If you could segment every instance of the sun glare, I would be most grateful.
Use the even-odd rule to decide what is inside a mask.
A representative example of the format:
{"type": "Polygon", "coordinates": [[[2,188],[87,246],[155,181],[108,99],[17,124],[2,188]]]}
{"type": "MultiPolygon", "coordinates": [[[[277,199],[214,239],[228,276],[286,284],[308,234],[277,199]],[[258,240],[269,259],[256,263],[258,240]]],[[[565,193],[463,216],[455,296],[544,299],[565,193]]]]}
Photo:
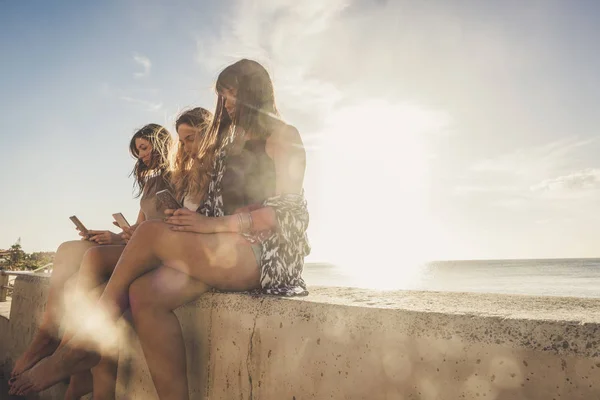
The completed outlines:
{"type": "Polygon", "coordinates": [[[397,282],[415,278],[416,269],[427,257],[429,249],[434,245],[427,233],[432,227],[427,211],[428,163],[430,155],[427,146],[427,137],[433,130],[442,130],[446,123],[440,115],[413,105],[401,104],[391,104],[382,100],[371,100],[358,104],[340,108],[329,117],[322,136],[323,140],[320,163],[322,172],[319,205],[324,210],[323,225],[327,234],[322,239],[329,261],[349,269],[358,277],[369,281],[371,287],[386,287],[390,279],[397,282]]]}

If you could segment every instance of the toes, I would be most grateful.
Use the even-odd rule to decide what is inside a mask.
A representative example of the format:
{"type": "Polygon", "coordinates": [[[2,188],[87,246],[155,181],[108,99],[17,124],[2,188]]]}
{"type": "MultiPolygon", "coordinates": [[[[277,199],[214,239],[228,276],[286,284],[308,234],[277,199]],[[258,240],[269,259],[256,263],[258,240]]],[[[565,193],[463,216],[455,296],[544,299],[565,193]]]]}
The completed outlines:
{"type": "Polygon", "coordinates": [[[25,384],[21,389],[18,394],[20,396],[26,396],[34,392],[34,385],[30,384],[25,384]]]}
{"type": "Polygon", "coordinates": [[[19,366],[15,366],[12,371],[11,374],[11,379],[16,377],[22,373],[21,368],[19,366]]]}
{"type": "Polygon", "coordinates": [[[25,386],[26,382],[23,382],[22,376],[19,376],[18,378],[17,376],[11,385],[10,394],[15,395],[13,394],[18,394],[24,386],[25,386]]]}

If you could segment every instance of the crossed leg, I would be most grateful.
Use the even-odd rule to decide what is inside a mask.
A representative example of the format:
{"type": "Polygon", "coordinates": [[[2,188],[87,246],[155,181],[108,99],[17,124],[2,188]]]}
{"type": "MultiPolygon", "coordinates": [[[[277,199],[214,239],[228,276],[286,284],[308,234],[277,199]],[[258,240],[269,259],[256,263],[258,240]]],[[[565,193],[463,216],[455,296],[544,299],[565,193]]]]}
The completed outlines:
{"type": "Polygon", "coordinates": [[[42,359],[53,353],[60,342],[60,326],[64,313],[64,295],[66,283],[78,272],[82,260],[87,250],[98,245],[88,241],[79,240],[64,242],[58,247],[53,264],[53,271],[50,280],[50,284],[46,306],[39,329],[29,346],[17,360],[11,373],[12,378],[18,375],[30,368],[42,359]]]}
{"type": "MultiPolygon", "coordinates": [[[[116,245],[114,246],[101,246],[89,247],[82,258],[76,286],[67,291],[64,287],[65,308],[63,312],[63,317],[66,327],[61,342],[55,345],[55,349],[64,346],[73,335],[86,312],[85,305],[95,302],[100,296],[108,279],[114,268],[125,246],[116,245]]],[[[77,370],[70,378],[69,385],[66,395],[67,400],[77,399],[93,390],[99,393],[114,393],[116,374],[116,367],[112,359],[106,358],[92,371],[85,369],[77,370]],[[92,382],[97,382],[94,388],[92,382]]],[[[19,394],[15,384],[17,378],[14,378],[11,384],[10,394],[19,394]]],[[[110,395],[104,395],[103,398],[111,398],[110,395]]]]}
{"type": "Polygon", "coordinates": [[[135,328],[141,344],[158,396],[161,400],[170,399],[180,400],[189,398],[185,346],[181,326],[174,312],[175,309],[198,298],[202,294],[206,292],[209,288],[206,284],[189,276],[184,273],[168,267],[161,267],[135,280],[129,289],[129,296],[130,306],[135,328]]]}
{"type": "MultiPolygon", "coordinates": [[[[147,221],[139,226],[124,251],[97,305],[90,310],[90,316],[101,322],[97,326],[114,324],[129,305],[129,287],[136,279],[162,265],[181,271],[219,290],[238,291],[253,289],[259,287],[260,271],[251,248],[239,235],[231,233],[199,234],[172,231],[168,225],[160,221],[147,221]]],[[[98,362],[98,356],[103,344],[89,329],[82,329],[67,345],[56,351],[53,355],[18,377],[12,388],[18,393],[23,395],[44,390],[69,375],[90,368],[98,362]]]]}

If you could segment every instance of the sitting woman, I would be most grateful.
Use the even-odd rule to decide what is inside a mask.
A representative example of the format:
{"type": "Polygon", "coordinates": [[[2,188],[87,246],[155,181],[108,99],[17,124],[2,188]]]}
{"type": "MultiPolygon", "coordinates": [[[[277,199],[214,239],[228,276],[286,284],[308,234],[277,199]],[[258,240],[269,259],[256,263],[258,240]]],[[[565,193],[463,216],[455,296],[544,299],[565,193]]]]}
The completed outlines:
{"type": "MultiPolygon", "coordinates": [[[[176,128],[179,139],[178,149],[169,154],[175,154],[171,161],[169,187],[180,202],[191,211],[196,211],[206,192],[203,188],[207,185],[196,184],[199,175],[192,172],[197,170],[200,161],[197,157],[198,146],[202,144],[207,126],[212,118],[212,114],[203,108],[198,107],[184,112],[176,119],[176,128]]],[[[120,255],[115,252],[107,252],[106,248],[92,249],[85,254],[78,277],[76,292],[79,303],[87,303],[85,297],[95,301],[111,276],[120,255]]],[[[111,349],[106,349],[100,362],[92,369],[93,379],[93,397],[99,399],[115,397],[118,350],[118,346],[114,345],[111,349]]],[[[207,290],[206,285],[194,285],[190,283],[187,287],[187,293],[193,292],[199,295],[207,290]]],[[[164,219],[164,208],[152,198],[154,208],[158,210],[159,219],[164,219]]],[[[64,334],[61,345],[67,342],[70,338],[76,325],[72,325],[64,334]]],[[[126,232],[126,239],[130,238],[128,234],[135,231],[136,227],[132,227],[131,231],[126,232]]]]}
{"type": "MultiPolygon", "coordinates": [[[[154,349],[147,341],[161,334],[157,331],[142,333],[139,322],[148,304],[149,292],[162,283],[155,274],[172,269],[185,274],[206,285],[225,291],[261,290],[266,293],[285,295],[306,295],[306,288],[302,278],[303,260],[310,250],[306,237],[308,214],[302,190],[305,166],[305,152],[298,130],[280,120],[275,104],[272,83],[267,71],[258,63],[248,60],[241,60],[222,71],[217,81],[218,101],[215,117],[207,133],[208,140],[199,148],[204,162],[214,160],[213,168],[206,198],[198,214],[185,209],[176,210],[166,221],[149,221],[140,225],[121,256],[107,285],[97,304],[86,315],[103,326],[112,326],[131,303],[134,320],[139,332],[160,398],[188,398],[188,389],[184,374],[178,372],[175,383],[167,381],[174,378],[174,371],[186,370],[180,331],[173,324],[172,314],[161,313],[171,332],[179,332],[177,336],[164,336],[154,349]],[[242,206],[242,212],[234,212],[242,206]]],[[[13,393],[26,394],[43,390],[69,375],[89,368],[97,363],[104,344],[88,329],[81,329],[64,347],[16,379],[11,388],[13,393]]],[[[180,290],[171,291],[169,300],[176,299],[180,290]]],[[[163,311],[178,304],[173,300],[163,311]]]]}
{"type": "MultiPolygon", "coordinates": [[[[134,185],[138,190],[137,197],[141,195],[140,210],[136,224],[120,235],[107,231],[89,231],[91,237],[80,233],[86,240],[65,242],[59,246],[55,257],[46,307],[40,327],[31,344],[16,362],[12,372],[13,377],[19,375],[56,350],[60,341],[60,325],[65,314],[65,294],[67,282],[78,272],[85,253],[92,248],[97,248],[99,252],[111,255],[115,262],[121,253],[126,241],[138,224],[146,220],[164,218],[164,210],[157,210],[154,195],[157,191],[167,187],[168,160],[168,150],[172,145],[172,137],[166,129],[156,124],[148,124],[134,134],[130,142],[130,153],[137,160],[132,172],[135,177],[134,185]]],[[[67,398],[77,398],[89,390],[91,379],[89,373],[72,378],[67,393],[67,398]]]]}
{"type": "MultiPolygon", "coordinates": [[[[196,174],[191,172],[196,170],[200,161],[197,157],[197,147],[202,144],[206,127],[210,121],[212,116],[209,111],[199,107],[182,113],[176,121],[176,127],[179,138],[179,145],[172,162],[169,187],[174,189],[175,196],[193,212],[197,209],[204,196],[205,191],[201,185],[193,184],[197,181],[196,174]]],[[[118,258],[116,252],[106,251],[107,247],[89,250],[84,256],[78,276],[77,287],[75,291],[78,305],[86,304],[89,299],[95,301],[101,292],[112,273],[118,258]]],[[[115,397],[118,350],[116,341],[110,349],[105,349],[100,362],[92,368],[93,382],[93,396],[98,399],[111,398],[115,397]]],[[[187,286],[187,293],[193,292],[199,295],[207,290],[206,285],[192,285],[190,282],[187,286]]],[[[77,325],[72,324],[65,333],[61,345],[68,341],[77,325]]],[[[160,210],[159,214],[164,218],[164,208],[153,199],[155,208],[160,210]]]]}

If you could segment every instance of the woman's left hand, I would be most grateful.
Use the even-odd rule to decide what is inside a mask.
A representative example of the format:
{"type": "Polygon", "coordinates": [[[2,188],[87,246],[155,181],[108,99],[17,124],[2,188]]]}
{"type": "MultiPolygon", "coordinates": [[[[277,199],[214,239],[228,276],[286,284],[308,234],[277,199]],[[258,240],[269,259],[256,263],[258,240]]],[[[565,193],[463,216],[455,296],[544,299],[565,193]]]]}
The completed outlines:
{"type": "Polygon", "coordinates": [[[171,225],[171,230],[176,231],[202,233],[214,233],[215,231],[213,224],[214,219],[184,208],[174,210],[166,210],[164,214],[171,215],[165,219],[165,222],[171,225]]]}

